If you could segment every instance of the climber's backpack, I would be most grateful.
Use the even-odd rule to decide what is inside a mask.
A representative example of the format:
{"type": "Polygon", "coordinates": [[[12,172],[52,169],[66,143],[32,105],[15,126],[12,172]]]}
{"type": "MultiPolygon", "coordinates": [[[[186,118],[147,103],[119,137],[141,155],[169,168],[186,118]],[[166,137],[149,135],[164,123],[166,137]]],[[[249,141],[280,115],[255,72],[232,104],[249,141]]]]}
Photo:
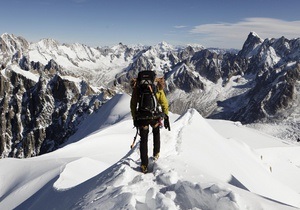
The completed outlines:
{"type": "Polygon", "coordinates": [[[137,92],[138,96],[138,107],[137,111],[138,116],[136,116],[140,119],[153,119],[158,118],[159,112],[160,114],[156,96],[157,88],[155,80],[156,76],[155,72],[153,71],[140,71],[137,78],[136,83],[137,92]]]}

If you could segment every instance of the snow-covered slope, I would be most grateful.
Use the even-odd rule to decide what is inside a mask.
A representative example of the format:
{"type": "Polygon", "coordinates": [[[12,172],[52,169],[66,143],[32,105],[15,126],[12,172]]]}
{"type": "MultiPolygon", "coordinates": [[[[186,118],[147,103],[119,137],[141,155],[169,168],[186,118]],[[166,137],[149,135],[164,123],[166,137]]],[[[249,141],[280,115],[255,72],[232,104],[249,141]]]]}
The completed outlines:
{"type": "MultiPolygon", "coordinates": [[[[300,208],[300,147],[291,145],[279,140],[243,126],[236,122],[204,119],[196,110],[191,109],[182,116],[170,114],[172,131],[161,130],[162,143],[161,148],[161,157],[155,165],[152,173],[143,174],[138,171],[140,165],[138,144],[130,151],[130,147],[135,132],[129,112],[129,95],[116,95],[116,96],[80,125],[77,133],[67,145],[51,153],[37,157],[22,160],[8,158],[0,160],[0,209],[152,209],[273,209],[293,209],[300,208]]],[[[152,134],[149,138],[149,155],[152,148],[152,134]]]]}

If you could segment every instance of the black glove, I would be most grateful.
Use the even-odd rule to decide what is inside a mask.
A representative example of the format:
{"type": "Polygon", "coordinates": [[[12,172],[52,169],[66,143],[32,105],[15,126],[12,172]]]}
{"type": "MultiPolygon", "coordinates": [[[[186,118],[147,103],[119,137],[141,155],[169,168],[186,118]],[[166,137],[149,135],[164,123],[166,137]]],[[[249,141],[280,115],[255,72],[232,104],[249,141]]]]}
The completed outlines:
{"type": "Polygon", "coordinates": [[[165,115],[164,120],[164,127],[170,131],[170,126],[169,119],[168,115],[165,115]]]}

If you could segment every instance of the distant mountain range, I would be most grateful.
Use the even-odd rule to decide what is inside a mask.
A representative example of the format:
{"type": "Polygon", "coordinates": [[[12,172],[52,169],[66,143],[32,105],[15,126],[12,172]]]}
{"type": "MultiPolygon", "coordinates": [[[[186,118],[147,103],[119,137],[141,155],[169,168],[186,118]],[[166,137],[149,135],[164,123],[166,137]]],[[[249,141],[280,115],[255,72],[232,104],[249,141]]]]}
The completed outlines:
{"type": "Polygon", "coordinates": [[[43,39],[36,43],[30,43],[26,39],[10,34],[3,34],[0,39],[0,106],[1,120],[0,151],[1,157],[29,157],[44,153],[55,149],[76,132],[76,126],[87,116],[98,110],[113,95],[118,92],[126,92],[130,93],[129,80],[137,75],[139,71],[147,69],[155,70],[159,76],[163,76],[166,80],[166,90],[172,112],[181,114],[191,107],[197,109],[204,117],[237,121],[260,128],[266,123],[273,125],[276,136],[294,141],[300,138],[300,101],[299,97],[300,85],[300,38],[290,40],[283,37],[262,40],[257,34],[251,31],[241,50],[207,49],[200,45],[175,47],[165,42],[160,43],[154,46],[128,46],[121,43],[112,47],[101,47],[95,48],[80,44],[60,44],[52,39],[43,39]]]}

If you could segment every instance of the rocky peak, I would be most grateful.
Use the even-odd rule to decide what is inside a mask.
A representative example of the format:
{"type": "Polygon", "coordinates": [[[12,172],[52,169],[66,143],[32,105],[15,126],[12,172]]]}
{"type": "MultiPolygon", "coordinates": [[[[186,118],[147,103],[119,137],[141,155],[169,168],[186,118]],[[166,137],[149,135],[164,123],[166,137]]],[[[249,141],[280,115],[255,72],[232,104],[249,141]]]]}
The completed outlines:
{"type": "Polygon", "coordinates": [[[200,75],[195,72],[191,69],[185,64],[183,63],[179,63],[178,65],[173,68],[173,70],[166,75],[167,87],[168,92],[171,92],[179,88],[180,89],[188,93],[193,91],[194,90],[198,89],[202,90],[204,89],[204,85],[200,80],[200,75]]]}
{"type": "Polygon", "coordinates": [[[29,46],[30,45],[28,41],[21,37],[20,36],[18,37],[12,34],[8,34],[6,33],[0,36],[0,66],[6,66],[7,64],[14,63],[18,63],[19,61],[28,50],[29,46]]]}
{"type": "Polygon", "coordinates": [[[190,64],[194,65],[195,71],[199,73],[202,77],[206,78],[211,81],[215,83],[222,77],[222,72],[221,74],[220,69],[223,55],[218,55],[218,54],[207,49],[196,52],[190,59],[190,64]]]}
{"type": "Polygon", "coordinates": [[[188,59],[188,58],[193,56],[197,50],[196,50],[191,46],[187,46],[187,47],[183,49],[183,50],[178,53],[178,57],[182,60],[188,59]]]}
{"type": "Polygon", "coordinates": [[[263,40],[254,32],[250,32],[250,33],[245,41],[241,51],[239,52],[239,56],[247,58],[253,57],[252,56],[257,53],[257,51],[262,43],[263,43],[263,40]]]}
{"type": "Polygon", "coordinates": [[[37,47],[40,49],[53,50],[58,50],[59,42],[53,39],[49,38],[44,38],[46,39],[42,39],[37,43],[37,47]]]}
{"type": "Polygon", "coordinates": [[[23,37],[12,35],[14,34],[10,34],[4,33],[6,34],[2,34],[0,38],[0,45],[1,53],[15,54],[14,53],[14,52],[22,50],[27,49],[29,45],[29,42],[25,39],[23,37]]]}
{"type": "Polygon", "coordinates": [[[155,48],[161,52],[166,52],[173,51],[174,49],[174,47],[166,42],[164,41],[161,42],[154,46],[155,48]]]}
{"type": "Polygon", "coordinates": [[[44,69],[50,72],[58,72],[62,69],[61,66],[59,66],[52,58],[45,67],[44,69]]]}

